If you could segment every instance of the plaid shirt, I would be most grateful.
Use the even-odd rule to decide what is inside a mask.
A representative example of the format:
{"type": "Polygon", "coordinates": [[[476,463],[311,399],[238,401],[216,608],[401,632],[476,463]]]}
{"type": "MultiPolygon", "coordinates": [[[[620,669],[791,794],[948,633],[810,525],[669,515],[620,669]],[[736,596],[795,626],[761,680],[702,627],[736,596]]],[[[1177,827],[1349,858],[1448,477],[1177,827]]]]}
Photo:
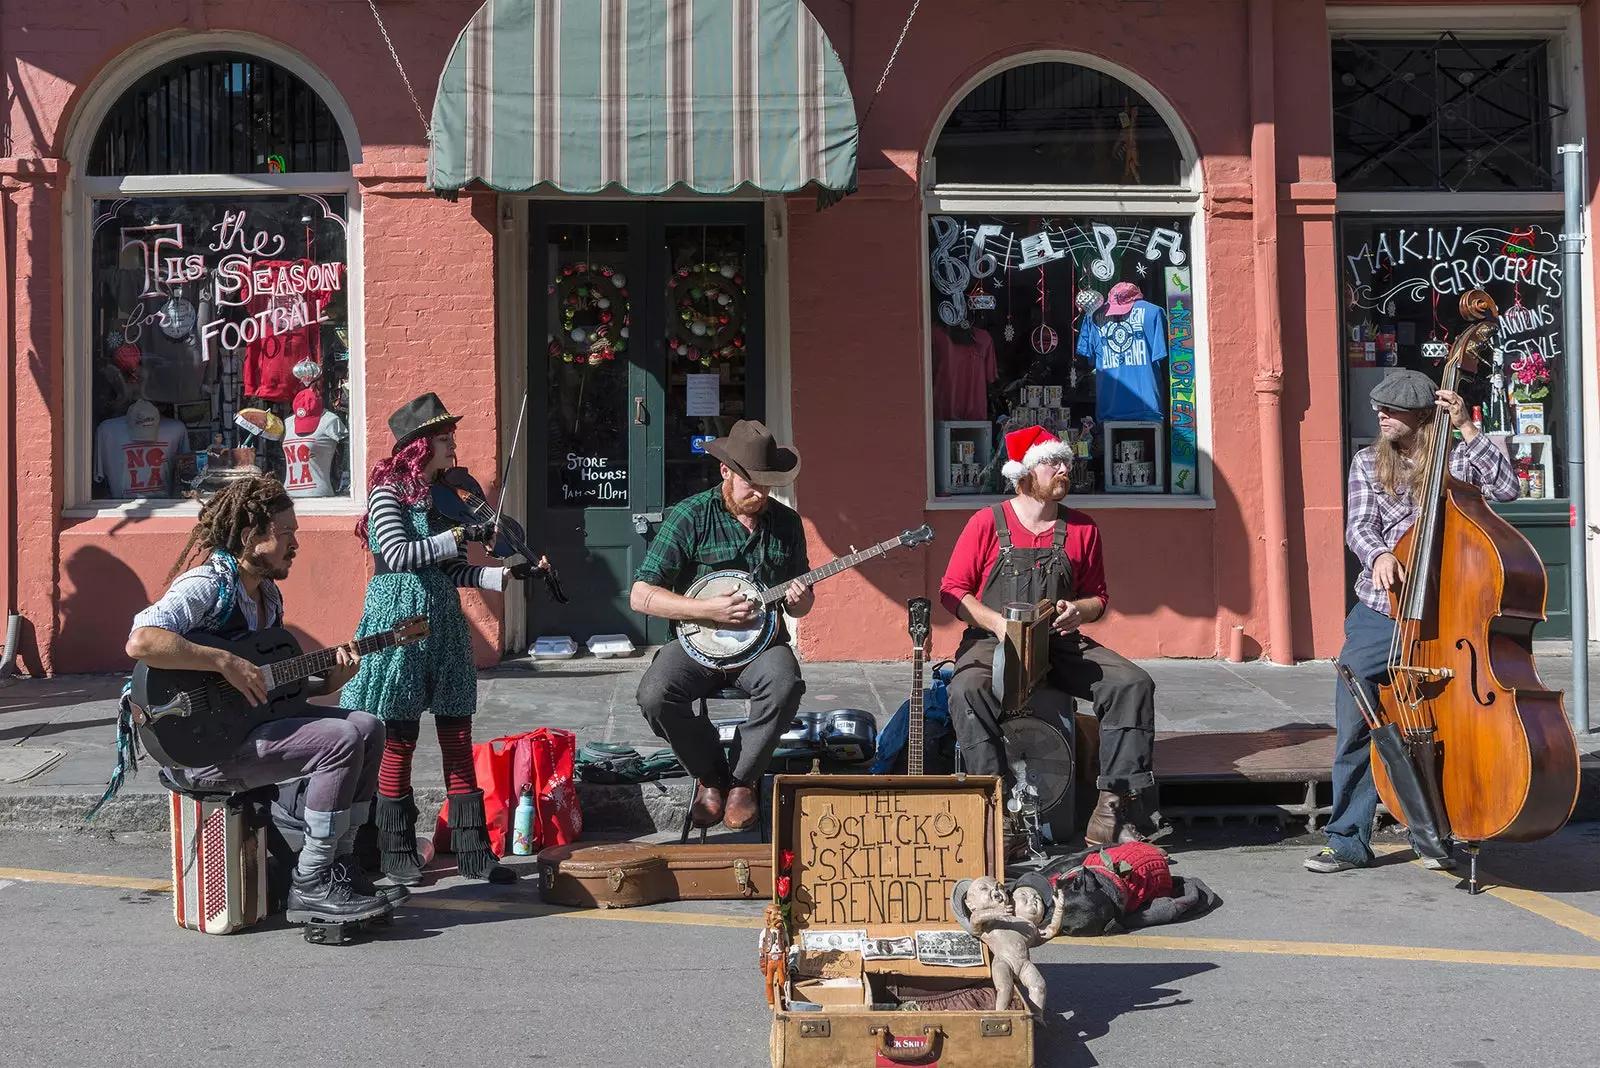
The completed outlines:
{"type": "MultiPolygon", "coordinates": [[[[1375,477],[1376,453],[1371,445],[1357,452],[1349,473],[1346,545],[1361,561],[1362,569],[1354,588],[1360,601],[1381,614],[1389,615],[1389,595],[1373,586],[1372,569],[1376,558],[1392,549],[1417,519],[1418,507],[1412,499],[1385,493],[1375,477]]],[[[1519,497],[1519,483],[1507,457],[1482,433],[1469,442],[1456,443],[1449,454],[1449,473],[1480,488],[1489,500],[1510,501],[1519,497]]]]}
{"type": "Polygon", "coordinates": [[[804,532],[798,513],[771,498],[751,532],[726,510],[720,484],[684,500],[668,511],[634,576],[635,580],[683,594],[698,578],[715,571],[732,569],[749,572],[763,587],[774,588],[810,570],[804,532]]]}

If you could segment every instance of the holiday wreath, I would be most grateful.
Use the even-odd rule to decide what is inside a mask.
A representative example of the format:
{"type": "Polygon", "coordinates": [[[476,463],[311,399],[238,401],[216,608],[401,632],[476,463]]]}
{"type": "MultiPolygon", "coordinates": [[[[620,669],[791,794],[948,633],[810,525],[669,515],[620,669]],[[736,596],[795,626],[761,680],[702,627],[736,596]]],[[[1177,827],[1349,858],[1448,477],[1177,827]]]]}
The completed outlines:
{"type": "Polygon", "coordinates": [[[630,320],[630,307],[625,275],[606,265],[580,263],[563,267],[560,278],[548,291],[556,296],[561,319],[561,330],[549,337],[549,354],[568,363],[578,362],[595,365],[612,360],[626,351],[630,320]]]}
{"type": "Polygon", "coordinates": [[[678,355],[708,367],[715,361],[730,361],[741,354],[745,345],[744,331],[746,322],[744,278],[732,264],[703,263],[678,268],[669,283],[669,299],[677,311],[676,319],[668,315],[667,344],[678,355]]]}

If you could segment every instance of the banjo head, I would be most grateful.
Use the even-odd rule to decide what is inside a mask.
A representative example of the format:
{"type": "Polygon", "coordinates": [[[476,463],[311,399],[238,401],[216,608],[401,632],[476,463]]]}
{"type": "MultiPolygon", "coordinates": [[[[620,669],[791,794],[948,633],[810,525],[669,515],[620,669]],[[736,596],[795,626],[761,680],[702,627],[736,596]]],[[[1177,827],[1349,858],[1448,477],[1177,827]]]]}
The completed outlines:
{"type": "MultiPolygon", "coordinates": [[[[681,628],[679,638],[686,651],[699,662],[714,667],[738,667],[760,653],[775,627],[776,610],[770,608],[756,618],[754,627],[747,630],[716,628],[705,625],[681,628]]],[[[730,594],[744,594],[757,600],[765,590],[747,574],[734,570],[709,573],[699,579],[686,592],[684,596],[704,600],[730,594]]]]}

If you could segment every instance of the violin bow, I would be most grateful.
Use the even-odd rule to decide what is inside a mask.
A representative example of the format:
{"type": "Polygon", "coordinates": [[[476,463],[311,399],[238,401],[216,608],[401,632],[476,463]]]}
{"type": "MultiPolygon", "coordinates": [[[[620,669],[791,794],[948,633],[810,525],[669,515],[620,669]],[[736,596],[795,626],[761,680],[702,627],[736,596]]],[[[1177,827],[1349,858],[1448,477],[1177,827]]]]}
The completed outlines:
{"type": "Polygon", "coordinates": [[[513,442],[502,472],[494,521],[496,527],[498,528],[503,512],[504,499],[509,481],[509,477],[516,453],[520,443],[520,436],[525,420],[528,395],[525,391],[518,420],[515,428],[513,442]]]}

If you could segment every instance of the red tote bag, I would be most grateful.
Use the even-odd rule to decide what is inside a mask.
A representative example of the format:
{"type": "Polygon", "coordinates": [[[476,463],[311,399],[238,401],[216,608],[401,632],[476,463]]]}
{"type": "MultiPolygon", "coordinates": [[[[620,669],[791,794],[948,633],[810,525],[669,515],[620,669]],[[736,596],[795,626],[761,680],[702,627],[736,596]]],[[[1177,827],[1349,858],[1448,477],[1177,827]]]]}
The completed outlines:
{"type": "MultiPolygon", "coordinates": [[[[512,823],[522,784],[535,781],[534,737],[541,732],[535,731],[498,738],[473,745],[474,769],[479,788],[483,791],[486,822],[491,849],[496,856],[503,857],[509,852],[512,823]]],[[[447,801],[440,809],[436,822],[435,847],[437,852],[452,852],[447,801]]]]}
{"type": "Polygon", "coordinates": [[[537,828],[540,849],[576,842],[582,833],[583,820],[575,786],[574,770],[576,748],[574,732],[553,728],[540,728],[531,734],[531,752],[533,764],[537,828]]]}

